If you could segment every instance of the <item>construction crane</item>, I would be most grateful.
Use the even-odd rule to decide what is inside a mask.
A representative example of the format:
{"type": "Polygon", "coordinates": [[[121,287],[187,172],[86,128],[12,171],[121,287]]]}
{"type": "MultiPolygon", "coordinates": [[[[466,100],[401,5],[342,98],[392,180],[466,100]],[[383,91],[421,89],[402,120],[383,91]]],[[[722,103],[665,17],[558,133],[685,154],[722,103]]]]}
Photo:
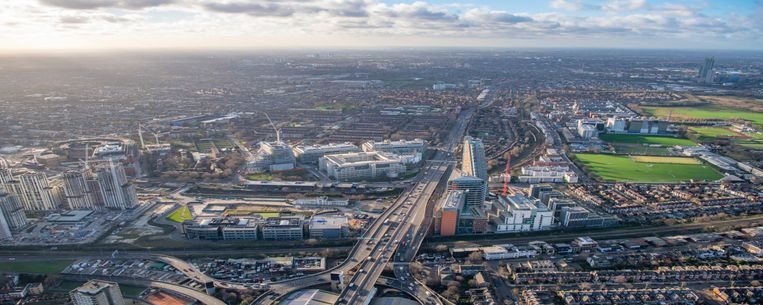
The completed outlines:
{"type": "Polygon", "coordinates": [[[508,183],[509,185],[510,177],[509,173],[511,161],[511,154],[509,154],[507,160],[505,169],[504,174],[504,182],[502,196],[507,196],[509,192],[508,183]]]}
{"type": "Polygon", "coordinates": [[[138,132],[141,145],[141,148],[144,148],[145,146],[144,140],[142,132],[142,127],[140,122],[138,125],[138,132]]]}
{"type": "Polygon", "coordinates": [[[276,143],[281,143],[280,136],[280,129],[278,129],[272,121],[267,113],[265,113],[265,115],[268,120],[270,124],[273,128],[276,134],[276,143]]]}

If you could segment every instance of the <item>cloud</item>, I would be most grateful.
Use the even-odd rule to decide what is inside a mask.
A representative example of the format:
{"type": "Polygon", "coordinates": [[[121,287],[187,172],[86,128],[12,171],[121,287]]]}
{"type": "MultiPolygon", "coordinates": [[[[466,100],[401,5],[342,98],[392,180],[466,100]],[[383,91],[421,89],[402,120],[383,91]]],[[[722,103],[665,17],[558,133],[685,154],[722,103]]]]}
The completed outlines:
{"type": "Polygon", "coordinates": [[[260,1],[258,2],[243,2],[221,3],[218,2],[204,3],[203,7],[210,11],[224,13],[241,13],[253,16],[265,16],[288,17],[294,15],[296,11],[296,7],[292,5],[266,1],[260,1]]]}
{"type": "Polygon", "coordinates": [[[584,5],[583,4],[580,0],[553,0],[549,5],[551,8],[567,10],[572,11],[576,11],[582,9],[584,5]]]}
{"type": "Polygon", "coordinates": [[[65,39],[90,42],[93,36],[126,40],[153,37],[170,45],[183,40],[205,45],[208,40],[224,47],[225,42],[217,43],[219,36],[234,42],[260,37],[259,41],[276,40],[283,44],[299,44],[307,40],[324,41],[317,37],[351,37],[352,41],[394,38],[398,41],[445,40],[465,38],[492,41],[519,39],[543,42],[588,40],[595,44],[616,41],[662,41],[678,40],[731,45],[763,45],[763,6],[740,14],[718,15],[702,4],[682,2],[678,4],[644,0],[551,0],[546,12],[530,13],[506,10],[487,5],[479,6],[465,2],[455,3],[425,0],[285,0],[0,0],[0,22],[13,25],[0,32],[0,38],[28,42],[33,37],[49,35],[64,43],[65,39]]]}
{"type": "Polygon", "coordinates": [[[70,9],[84,10],[106,8],[140,9],[170,4],[175,2],[175,0],[39,0],[39,2],[45,5],[70,9]]]}
{"type": "Polygon", "coordinates": [[[60,17],[59,20],[61,24],[68,24],[72,25],[77,24],[84,24],[96,22],[119,23],[128,22],[134,20],[127,17],[101,14],[96,15],[65,15],[60,17]]]}
{"type": "Polygon", "coordinates": [[[382,11],[387,17],[414,20],[428,20],[432,21],[453,20],[457,20],[459,16],[449,12],[444,8],[438,8],[421,1],[410,3],[401,3],[395,4],[382,11]]]}
{"type": "Polygon", "coordinates": [[[646,0],[613,0],[601,6],[602,11],[615,12],[631,10],[635,10],[644,8],[648,5],[646,0]]]}
{"type": "Polygon", "coordinates": [[[464,20],[468,20],[473,22],[486,23],[496,23],[511,24],[527,22],[532,22],[533,18],[523,15],[513,14],[503,11],[492,10],[482,7],[484,8],[475,8],[466,11],[461,18],[464,20]]]}

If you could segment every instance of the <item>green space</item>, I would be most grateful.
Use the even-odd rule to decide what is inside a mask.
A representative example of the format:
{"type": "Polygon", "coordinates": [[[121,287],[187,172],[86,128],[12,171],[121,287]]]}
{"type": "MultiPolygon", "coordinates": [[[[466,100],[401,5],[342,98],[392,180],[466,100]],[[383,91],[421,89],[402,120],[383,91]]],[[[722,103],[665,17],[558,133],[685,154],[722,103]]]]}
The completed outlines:
{"type": "Polygon", "coordinates": [[[616,154],[637,155],[667,156],[675,155],[669,148],[665,147],[652,147],[643,145],[633,144],[617,143],[613,143],[614,151],[616,154]]]}
{"type": "Polygon", "coordinates": [[[174,222],[181,223],[185,221],[186,220],[191,220],[194,218],[193,217],[190,210],[187,206],[181,206],[173,211],[172,213],[167,216],[167,219],[174,222]]]}
{"type": "Polygon", "coordinates": [[[701,137],[707,138],[728,137],[733,137],[740,136],[740,134],[731,130],[727,128],[717,127],[690,127],[689,130],[694,133],[698,134],[701,137]]]}
{"type": "Polygon", "coordinates": [[[246,177],[248,180],[257,181],[268,181],[273,180],[273,176],[269,174],[265,173],[259,173],[257,174],[251,174],[246,176],[246,177]]]}
{"type": "Polygon", "coordinates": [[[4,262],[0,263],[0,270],[21,273],[43,273],[54,274],[62,272],[65,268],[74,262],[73,260],[52,260],[48,261],[24,261],[4,262]]]}
{"type": "Polygon", "coordinates": [[[763,142],[740,142],[739,145],[746,148],[756,150],[763,150],[763,142]]]}
{"type": "Polygon", "coordinates": [[[243,209],[244,210],[234,209],[230,209],[232,210],[228,210],[224,213],[227,215],[237,216],[252,215],[259,215],[264,219],[266,219],[279,216],[279,212],[261,212],[243,209]]]}
{"type": "Polygon", "coordinates": [[[590,173],[593,176],[605,181],[616,182],[673,183],[690,181],[691,180],[718,180],[724,176],[710,166],[705,164],[681,164],[638,162],[626,155],[595,154],[585,153],[573,155],[583,165],[583,169],[590,173]]]}
{"type": "Polygon", "coordinates": [[[601,140],[611,143],[642,144],[654,144],[668,146],[696,146],[697,144],[688,139],[665,136],[636,135],[625,134],[603,134],[599,136],[601,140]]]}
{"type": "Polygon", "coordinates": [[[665,118],[669,117],[687,119],[719,119],[724,120],[737,119],[741,119],[749,121],[759,126],[763,126],[763,113],[753,112],[725,107],[711,104],[709,105],[690,107],[642,107],[643,111],[649,115],[661,118],[665,118]]]}
{"type": "Polygon", "coordinates": [[[198,142],[197,149],[201,152],[211,152],[213,145],[218,149],[231,149],[235,147],[235,144],[228,139],[205,139],[198,142]]]}
{"type": "Polygon", "coordinates": [[[734,143],[746,148],[750,149],[759,150],[763,150],[763,133],[745,133],[743,134],[749,138],[743,139],[738,138],[733,140],[734,143]]]}

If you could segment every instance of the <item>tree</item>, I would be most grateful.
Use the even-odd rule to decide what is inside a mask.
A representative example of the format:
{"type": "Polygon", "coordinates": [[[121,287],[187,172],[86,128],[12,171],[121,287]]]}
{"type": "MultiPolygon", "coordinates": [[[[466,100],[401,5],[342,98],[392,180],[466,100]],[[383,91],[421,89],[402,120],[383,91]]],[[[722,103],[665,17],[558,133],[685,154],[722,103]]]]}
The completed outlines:
{"type": "Polygon", "coordinates": [[[227,292],[229,293],[224,294],[224,299],[226,303],[230,305],[235,304],[238,298],[237,294],[234,292],[227,292]]]}
{"type": "Polygon", "coordinates": [[[482,256],[480,252],[473,252],[468,255],[468,261],[474,264],[482,262],[482,256]]]}

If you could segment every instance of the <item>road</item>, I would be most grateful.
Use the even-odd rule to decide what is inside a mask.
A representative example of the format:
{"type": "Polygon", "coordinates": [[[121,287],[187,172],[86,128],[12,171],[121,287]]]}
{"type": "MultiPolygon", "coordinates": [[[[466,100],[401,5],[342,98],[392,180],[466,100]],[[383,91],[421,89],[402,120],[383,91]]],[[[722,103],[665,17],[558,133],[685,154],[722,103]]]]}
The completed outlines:
{"type": "MultiPolygon", "coordinates": [[[[428,230],[431,208],[437,187],[443,182],[443,177],[447,178],[451,168],[451,161],[455,159],[453,153],[463,137],[468,121],[472,117],[473,110],[466,110],[460,115],[456,124],[449,134],[448,139],[442,150],[438,151],[434,158],[423,167],[423,174],[414,187],[401,197],[405,199],[402,205],[396,205],[388,210],[393,210],[392,214],[378,220],[388,223],[385,235],[375,235],[377,242],[373,239],[366,241],[368,249],[374,249],[370,257],[358,257],[361,261],[358,271],[350,279],[347,286],[340,295],[337,304],[367,304],[373,296],[370,292],[384,269],[394,254],[394,261],[409,263],[415,255],[428,230]]],[[[403,285],[411,286],[426,287],[411,277],[406,268],[401,269],[395,268],[397,276],[403,285]]],[[[435,294],[424,288],[429,294],[423,302],[425,304],[442,304],[435,294]]]]}

